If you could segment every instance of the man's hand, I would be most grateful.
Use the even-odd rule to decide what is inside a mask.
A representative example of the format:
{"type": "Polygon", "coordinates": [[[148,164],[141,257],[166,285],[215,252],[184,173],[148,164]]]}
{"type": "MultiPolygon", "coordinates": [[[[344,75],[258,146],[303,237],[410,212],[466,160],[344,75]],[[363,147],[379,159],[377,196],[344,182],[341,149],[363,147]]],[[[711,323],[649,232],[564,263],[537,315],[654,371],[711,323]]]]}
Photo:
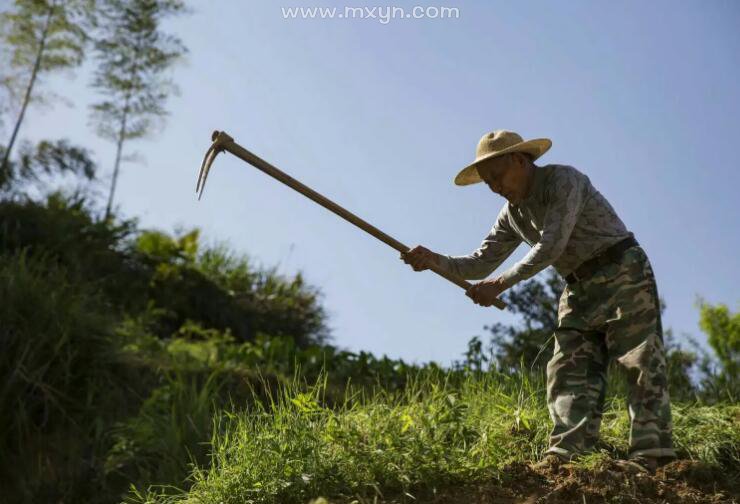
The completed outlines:
{"type": "Polygon", "coordinates": [[[415,271],[422,271],[428,269],[433,265],[438,265],[438,254],[437,254],[422,246],[418,245],[408,251],[401,253],[400,258],[407,264],[411,265],[415,271]]]}
{"type": "Polygon", "coordinates": [[[466,291],[466,295],[472,299],[474,303],[484,307],[492,306],[494,301],[501,293],[507,289],[500,277],[494,279],[486,280],[474,284],[466,291]]]}

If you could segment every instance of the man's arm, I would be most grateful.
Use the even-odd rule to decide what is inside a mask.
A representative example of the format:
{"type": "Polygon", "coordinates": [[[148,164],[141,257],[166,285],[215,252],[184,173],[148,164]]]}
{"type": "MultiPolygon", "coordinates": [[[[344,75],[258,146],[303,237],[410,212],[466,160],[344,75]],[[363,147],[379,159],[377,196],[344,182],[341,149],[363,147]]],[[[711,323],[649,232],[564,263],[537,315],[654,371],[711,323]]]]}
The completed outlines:
{"type": "Polygon", "coordinates": [[[512,230],[509,224],[506,204],[499,213],[496,222],[479,247],[469,255],[457,256],[438,254],[438,262],[442,268],[466,279],[476,280],[485,278],[499,266],[513,251],[521,242],[521,238],[512,230]]]}
{"type": "Polygon", "coordinates": [[[545,213],[541,238],[522,259],[501,275],[501,281],[507,289],[520,281],[531,277],[557,260],[563,252],[566,247],[576,222],[585,202],[586,187],[589,181],[585,176],[569,170],[563,172],[555,179],[553,185],[548,190],[548,204],[545,213]]]}

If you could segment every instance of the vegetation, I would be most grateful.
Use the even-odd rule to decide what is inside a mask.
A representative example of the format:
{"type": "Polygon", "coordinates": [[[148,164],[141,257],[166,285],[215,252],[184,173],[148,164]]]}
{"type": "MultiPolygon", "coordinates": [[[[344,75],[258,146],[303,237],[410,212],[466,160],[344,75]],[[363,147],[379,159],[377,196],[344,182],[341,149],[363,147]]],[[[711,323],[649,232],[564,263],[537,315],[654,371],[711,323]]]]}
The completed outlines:
{"type": "MultiPolygon", "coordinates": [[[[464,359],[448,370],[433,363],[416,367],[397,360],[341,350],[330,344],[318,290],[305,285],[299,276],[285,279],[271,270],[260,270],[222,244],[203,246],[197,229],[176,235],[137,229],[135,221],[96,220],[87,202],[77,195],[51,194],[42,202],[16,198],[0,201],[0,286],[3,353],[0,359],[0,408],[6,428],[0,438],[0,483],[17,502],[48,500],[97,502],[178,500],[192,484],[192,496],[234,502],[247,494],[255,502],[296,502],[321,495],[336,497],[420,494],[446,486],[501,477],[508,463],[533,459],[545,445],[549,422],[544,402],[543,372],[525,360],[517,371],[500,371],[473,338],[464,359]]],[[[726,385],[734,380],[723,368],[694,383],[686,373],[698,358],[673,347],[669,355],[680,356],[672,381],[677,443],[682,455],[708,463],[729,475],[738,475],[738,408],[726,385]]],[[[624,456],[627,427],[619,373],[611,372],[603,451],[611,456],[624,456]]],[[[720,306],[714,341],[727,341],[721,330],[724,310],[720,306]]],[[[510,295],[528,296],[524,289],[543,288],[528,282],[510,295]]],[[[512,339],[521,333],[511,327],[512,339]]]]}
{"type": "MultiPolygon", "coordinates": [[[[393,394],[381,388],[370,396],[351,396],[337,408],[322,407],[325,380],[310,388],[295,386],[285,388],[265,406],[260,402],[238,414],[226,412],[216,419],[211,470],[194,469],[191,492],[180,497],[156,496],[157,488],[147,495],[137,493],[134,502],[302,503],[322,495],[341,502],[397,499],[426,501],[445,488],[505,479],[508,464],[533,460],[545,448],[550,427],[541,381],[530,380],[526,375],[513,377],[495,372],[481,375],[468,375],[459,381],[452,375],[417,374],[404,390],[393,394]]],[[[717,407],[687,406],[675,408],[676,439],[680,456],[719,466],[724,473],[737,475],[740,468],[740,432],[737,425],[738,405],[717,407]]],[[[604,418],[602,452],[618,458],[626,455],[628,432],[627,413],[620,401],[613,400],[604,418]]]]}
{"type": "Polygon", "coordinates": [[[164,117],[167,113],[164,105],[169,95],[177,90],[173,81],[164,74],[187,50],[178,38],[161,32],[160,25],[164,18],[184,12],[184,3],[179,0],[100,0],[98,15],[101,35],[95,41],[95,53],[98,66],[92,85],[103,95],[104,99],[92,106],[92,119],[100,136],[117,144],[113,174],[106,211],[106,217],[110,216],[114,194],[125,142],[144,137],[152,132],[153,120],[164,117]]]}
{"type": "Polygon", "coordinates": [[[56,71],[74,68],[82,63],[88,40],[87,31],[95,3],[91,0],[14,0],[14,9],[0,15],[0,39],[9,51],[9,66],[14,72],[3,76],[2,83],[14,95],[22,95],[12,133],[0,160],[0,172],[7,171],[10,155],[18,134],[28,106],[34,99],[39,99],[39,93],[34,94],[36,84],[42,75],[56,71]]]}
{"type": "Polygon", "coordinates": [[[325,313],[318,301],[320,293],[297,277],[284,279],[273,271],[252,268],[248,259],[228,253],[223,244],[200,248],[197,230],[173,237],[159,231],[138,231],[133,221],[95,220],[84,199],[53,193],[43,203],[26,200],[0,201],[0,286],[3,353],[0,359],[0,409],[5,427],[0,440],[0,484],[20,501],[57,500],[112,502],[132,483],[142,487],[154,482],[181,482],[192,459],[205,464],[212,416],[221,406],[249,401],[254,390],[268,385],[274,389],[300,371],[306,376],[316,376],[326,367],[339,379],[371,384],[396,371],[388,385],[403,387],[405,363],[342,351],[326,343],[325,313]]]}

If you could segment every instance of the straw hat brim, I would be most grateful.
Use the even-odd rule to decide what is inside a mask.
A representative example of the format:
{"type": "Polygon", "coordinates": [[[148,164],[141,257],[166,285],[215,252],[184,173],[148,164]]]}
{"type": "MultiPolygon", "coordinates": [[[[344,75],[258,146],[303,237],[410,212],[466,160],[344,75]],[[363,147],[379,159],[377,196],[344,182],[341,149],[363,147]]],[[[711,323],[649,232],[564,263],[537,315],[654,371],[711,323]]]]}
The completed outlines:
{"type": "Polygon", "coordinates": [[[482,162],[491,158],[514,152],[523,152],[533,155],[533,160],[538,158],[544,154],[552,145],[552,140],[545,138],[539,138],[521,142],[495,152],[482,156],[461,170],[454,179],[455,184],[461,186],[482,182],[476,167],[482,162]]]}

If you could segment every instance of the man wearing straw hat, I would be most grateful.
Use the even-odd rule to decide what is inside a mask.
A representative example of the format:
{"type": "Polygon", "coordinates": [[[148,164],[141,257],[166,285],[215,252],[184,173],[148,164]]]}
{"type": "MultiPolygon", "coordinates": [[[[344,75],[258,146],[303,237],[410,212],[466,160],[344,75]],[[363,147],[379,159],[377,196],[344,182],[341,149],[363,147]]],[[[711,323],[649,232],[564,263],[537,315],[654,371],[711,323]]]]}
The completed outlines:
{"type": "Polygon", "coordinates": [[[433,264],[467,279],[482,280],[492,273],[523,241],[532,248],[521,260],[499,275],[473,285],[466,293],[477,305],[488,306],[505,290],[552,265],[567,283],[560,299],[553,357],[547,364],[547,403],[553,425],[544,461],[537,465],[551,465],[593,450],[598,439],[606,386],[606,366],[614,358],[626,372],[629,386],[628,401],[630,422],[629,461],[651,472],[662,462],[675,458],[672,440],[672,425],[659,301],[655,279],[648,257],[602,194],[594,188],[588,177],[571,166],[555,164],[538,166],[533,163],[552,146],[549,139],[523,140],[518,134],[503,129],[483,135],[478,144],[475,161],[460,171],[454,179],[455,184],[462,186],[483,182],[493,191],[507,200],[482,244],[469,255],[453,256],[436,253],[418,245],[400,256],[418,272],[433,264]]]}

